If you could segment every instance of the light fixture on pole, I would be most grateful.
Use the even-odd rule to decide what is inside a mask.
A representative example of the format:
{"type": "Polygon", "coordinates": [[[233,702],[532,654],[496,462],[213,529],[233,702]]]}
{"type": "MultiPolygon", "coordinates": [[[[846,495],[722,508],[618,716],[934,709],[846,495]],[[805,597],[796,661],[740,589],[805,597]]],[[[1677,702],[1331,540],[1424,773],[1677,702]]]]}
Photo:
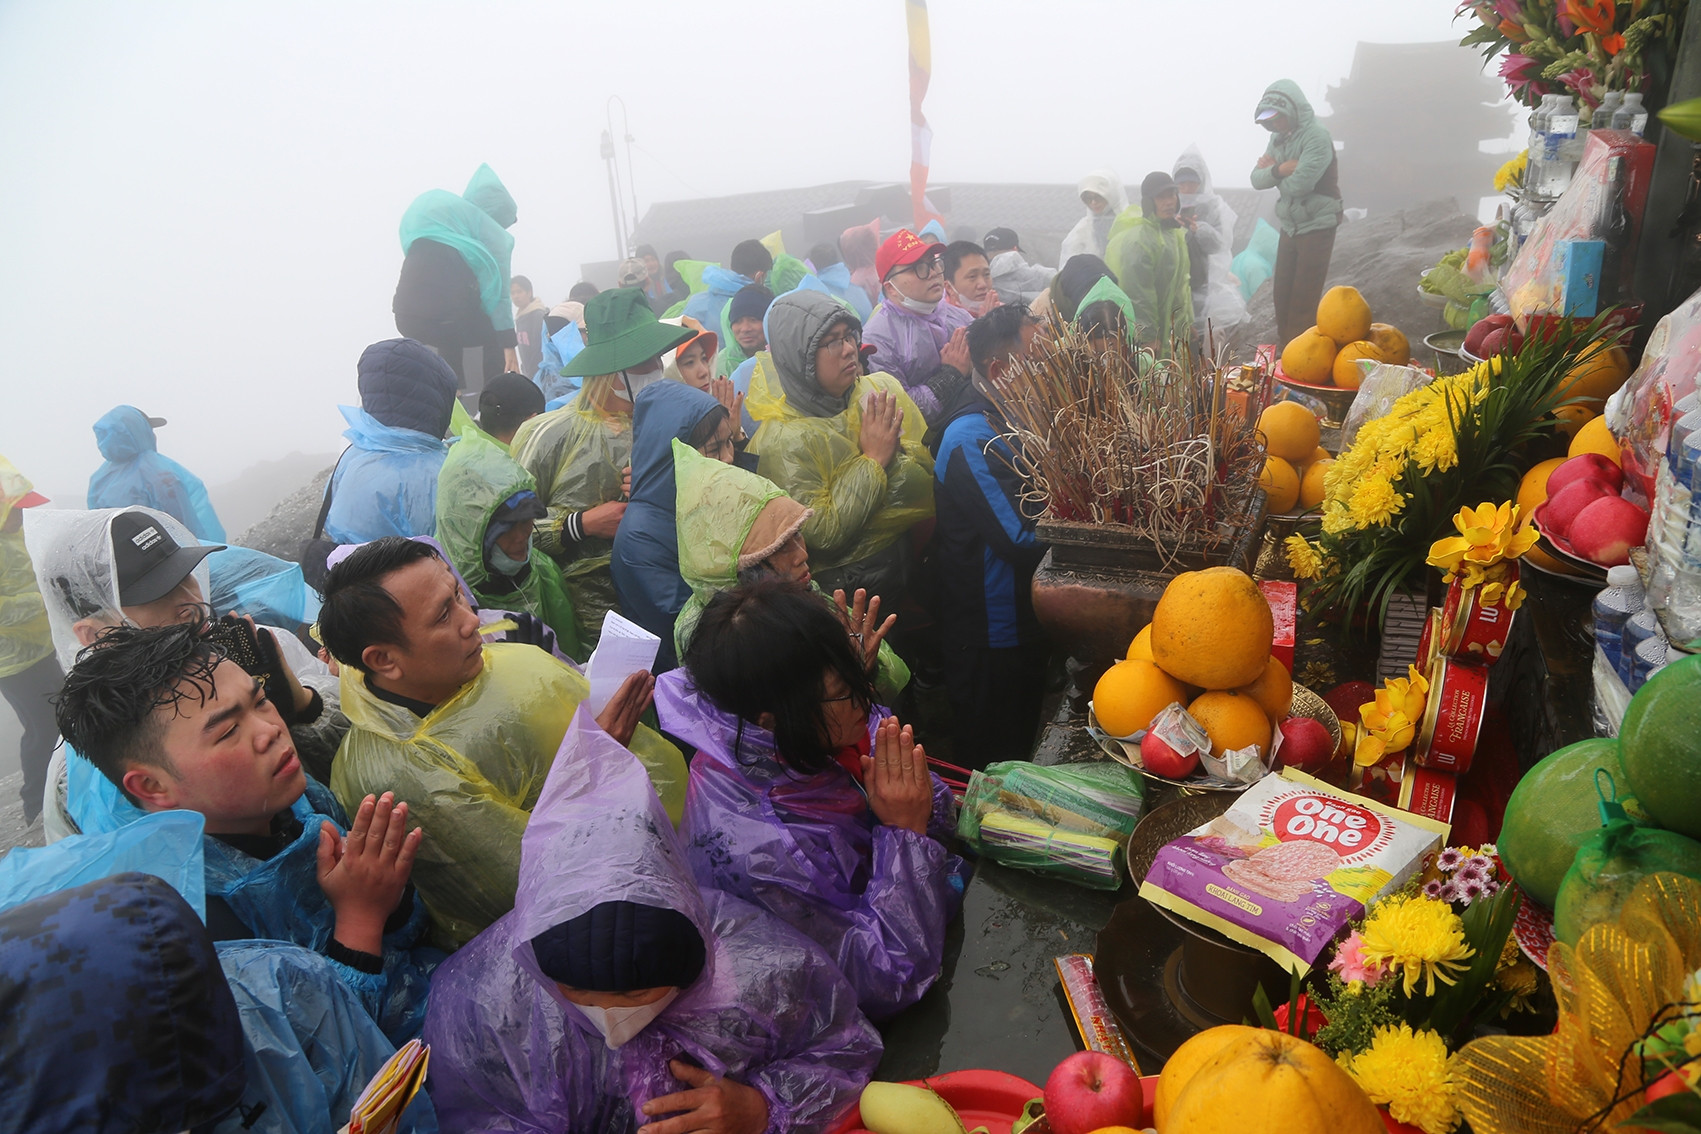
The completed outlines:
{"type": "MultiPolygon", "coordinates": [[[[612,108],[615,103],[619,103],[622,114],[622,137],[626,148],[625,175],[626,186],[630,199],[630,229],[623,229],[623,256],[630,256],[632,252],[632,238],[640,217],[635,181],[635,171],[632,158],[632,145],[635,140],[630,128],[627,108],[622,98],[618,94],[609,96],[605,103],[605,144],[612,150],[613,127],[612,122],[612,108]]],[[[616,163],[617,175],[618,182],[618,163],[616,163]]]]}
{"type": "Polygon", "coordinates": [[[606,164],[608,177],[615,236],[617,241],[617,260],[625,258],[627,240],[625,219],[623,215],[618,187],[618,176],[616,154],[611,133],[605,129],[601,136],[601,155],[606,164]]]}

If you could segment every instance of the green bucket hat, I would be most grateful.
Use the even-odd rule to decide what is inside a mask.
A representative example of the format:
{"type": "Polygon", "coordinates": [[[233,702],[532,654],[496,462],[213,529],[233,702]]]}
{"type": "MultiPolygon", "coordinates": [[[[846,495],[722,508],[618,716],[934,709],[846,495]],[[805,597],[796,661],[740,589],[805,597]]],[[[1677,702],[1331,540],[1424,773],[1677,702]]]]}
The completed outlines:
{"type": "Polygon", "coordinates": [[[561,371],[563,376],[588,377],[615,373],[635,366],[664,353],[695,337],[697,332],[684,327],[661,323],[651,308],[643,291],[637,288],[617,288],[601,292],[585,304],[586,346],[561,371]]]}

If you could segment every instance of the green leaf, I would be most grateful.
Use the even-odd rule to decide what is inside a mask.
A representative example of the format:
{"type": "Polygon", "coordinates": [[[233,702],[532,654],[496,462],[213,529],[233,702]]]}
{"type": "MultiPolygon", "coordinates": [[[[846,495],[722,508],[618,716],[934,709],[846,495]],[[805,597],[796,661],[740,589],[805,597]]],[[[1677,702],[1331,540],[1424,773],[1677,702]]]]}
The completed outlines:
{"type": "Polygon", "coordinates": [[[1517,912],[1520,894],[1515,886],[1504,885],[1492,900],[1472,902],[1461,914],[1466,939],[1475,951],[1466,970],[1458,975],[1456,983],[1437,993],[1429,1015],[1429,1026],[1445,1037],[1452,1037],[1471,1019],[1485,1017],[1490,1009],[1498,1013],[1497,996],[1484,1001],[1517,912]]]}
{"type": "Polygon", "coordinates": [[[1267,994],[1263,987],[1260,983],[1256,989],[1252,999],[1253,1010],[1259,1022],[1258,1026],[1265,1030],[1278,1031],[1282,1030],[1276,1019],[1267,994]]]}
{"type": "Polygon", "coordinates": [[[1701,1096],[1691,1090],[1662,1098],[1639,1109],[1622,1125],[1638,1127],[1664,1134],[1697,1134],[1701,1129],[1701,1096]]]}

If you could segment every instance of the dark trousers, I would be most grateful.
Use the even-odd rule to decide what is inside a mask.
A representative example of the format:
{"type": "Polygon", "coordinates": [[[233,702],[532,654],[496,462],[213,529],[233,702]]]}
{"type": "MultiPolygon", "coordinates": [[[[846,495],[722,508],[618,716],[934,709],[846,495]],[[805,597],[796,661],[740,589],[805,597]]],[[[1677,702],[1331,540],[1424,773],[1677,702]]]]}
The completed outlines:
{"type": "Polygon", "coordinates": [[[1337,229],[1331,228],[1294,236],[1280,235],[1273,279],[1273,293],[1277,322],[1277,351],[1315,323],[1318,304],[1322,297],[1337,229]]]}
{"type": "Polygon", "coordinates": [[[1040,643],[1006,648],[972,648],[946,651],[945,684],[953,720],[954,762],[970,769],[984,769],[988,764],[1005,760],[1026,760],[1031,757],[1045,684],[1046,649],[1040,643]]]}
{"type": "Polygon", "coordinates": [[[26,821],[33,821],[42,809],[46,782],[47,767],[58,736],[58,729],[50,698],[59,693],[65,680],[56,658],[51,655],[25,670],[0,678],[0,692],[19,718],[23,731],[20,749],[23,783],[21,794],[26,821]]]}

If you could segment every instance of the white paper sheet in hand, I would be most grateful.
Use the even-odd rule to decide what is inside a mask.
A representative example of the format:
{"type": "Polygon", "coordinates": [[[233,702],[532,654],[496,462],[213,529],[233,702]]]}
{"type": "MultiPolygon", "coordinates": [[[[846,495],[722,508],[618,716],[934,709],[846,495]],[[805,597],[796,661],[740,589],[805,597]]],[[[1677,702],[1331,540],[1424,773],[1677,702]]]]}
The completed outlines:
{"type": "Polygon", "coordinates": [[[598,644],[586,666],[591,691],[585,703],[593,716],[599,715],[625,680],[634,672],[652,670],[660,643],[660,638],[612,610],[605,615],[598,644]]]}

